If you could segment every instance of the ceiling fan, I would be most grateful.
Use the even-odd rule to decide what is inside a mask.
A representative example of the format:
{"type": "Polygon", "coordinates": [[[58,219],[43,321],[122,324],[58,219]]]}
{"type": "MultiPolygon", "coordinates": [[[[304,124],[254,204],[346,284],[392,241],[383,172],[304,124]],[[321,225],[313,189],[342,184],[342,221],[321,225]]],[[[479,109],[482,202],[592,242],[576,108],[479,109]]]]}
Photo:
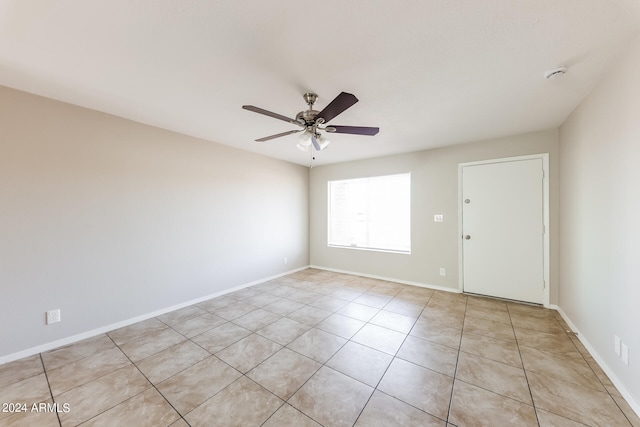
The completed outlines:
{"type": "Polygon", "coordinates": [[[312,145],[318,151],[322,150],[331,142],[320,132],[338,133],[373,136],[379,132],[379,127],[350,126],[334,125],[328,126],[328,122],[355,104],[358,100],[353,94],[342,92],[321,111],[314,110],[313,106],[318,98],[317,94],[310,92],[304,94],[303,97],[308,106],[307,110],[299,112],[294,119],[251,105],[243,105],[242,108],[251,111],[291,123],[300,127],[301,129],[289,131],[257,139],[256,142],[263,142],[280,137],[296,133],[303,132],[299,137],[298,148],[307,153],[312,145]]]}

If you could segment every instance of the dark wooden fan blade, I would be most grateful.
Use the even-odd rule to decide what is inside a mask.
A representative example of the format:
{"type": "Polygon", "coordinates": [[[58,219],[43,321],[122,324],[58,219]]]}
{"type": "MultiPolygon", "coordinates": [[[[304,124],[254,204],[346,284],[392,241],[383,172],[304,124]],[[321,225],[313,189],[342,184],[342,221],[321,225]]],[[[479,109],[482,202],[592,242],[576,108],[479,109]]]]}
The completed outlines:
{"type": "Polygon", "coordinates": [[[325,124],[334,118],[359,101],[353,94],[342,92],[316,116],[316,122],[320,118],[324,119],[325,124]]]}
{"type": "Polygon", "coordinates": [[[317,151],[321,151],[321,148],[315,136],[312,136],[311,139],[312,143],[316,150],[317,151]]]}
{"type": "Polygon", "coordinates": [[[293,131],[289,131],[269,136],[254,140],[257,142],[264,142],[273,139],[299,132],[302,130],[291,130],[293,131]]]}
{"type": "Polygon", "coordinates": [[[379,131],[379,127],[372,127],[350,126],[345,126],[334,125],[327,127],[327,131],[333,133],[355,134],[360,135],[366,135],[371,136],[376,135],[379,131]],[[330,128],[336,129],[331,131],[330,128]]]}
{"type": "Polygon", "coordinates": [[[246,110],[258,113],[290,123],[302,126],[302,125],[294,119],[285,116],[257,107],[250,105],[243,105],[242,108],[246,110]]]}

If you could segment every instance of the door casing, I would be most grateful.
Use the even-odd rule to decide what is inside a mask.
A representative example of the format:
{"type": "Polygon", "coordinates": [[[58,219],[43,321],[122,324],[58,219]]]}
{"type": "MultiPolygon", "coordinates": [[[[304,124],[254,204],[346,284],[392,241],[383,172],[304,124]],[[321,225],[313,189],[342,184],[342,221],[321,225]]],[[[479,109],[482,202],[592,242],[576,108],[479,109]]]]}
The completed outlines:
{"type": "Polygon", "coordinates": [[[543,304],[546,308],[550,306],[550,283],[549,279],[550,275],[549,264],[550,258],[549,253],[549,244],[550,240],[549,231],[549,154],[547,153],[521,156],[486,160],[462,163],[458,163],[458,263],[459,291],[463,293],[464,285],[463,244],[463,224],[462,209],[463,211],[462,173],[463,167],[468,166],[506,162],[522,160],[537,159],[542,159],[543,174],[543,221],[544,225],[543,246],[543,273],[544,277],[543,304]]]}

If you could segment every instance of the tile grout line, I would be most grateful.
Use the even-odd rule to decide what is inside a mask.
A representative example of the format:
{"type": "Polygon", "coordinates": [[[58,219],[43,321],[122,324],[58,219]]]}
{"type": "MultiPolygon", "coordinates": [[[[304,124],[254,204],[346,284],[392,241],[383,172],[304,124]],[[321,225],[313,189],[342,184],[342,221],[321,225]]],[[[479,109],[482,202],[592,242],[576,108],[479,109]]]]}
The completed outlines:
{"type": "MultiPolygon", "coordinates": [[[[387,366],[374,387],[372,392],[369,396],[367,400],[358,414],[353,424],[354,426],[358,421],[365,409],[369,403],[373,395],[377,391],[385,393],[377,389],[395,359],[398,352],[408,337],[410,332],[417,321],[418,317],[414,322],[414,323],[409,331],[405,336],[402,342],[394,354],[390,362],[387,366]]],[[[383,310],[385,306],[389,304],[395,297],[394,297],[381,308],[380,308],[376,314],[369,319],[358,331],[362,330],[366,325],[371,324],[370,322],[379,312],[383,310]]],[[[352,342],[350,338],[347,342],[352,342]]],[[[358,333],[356,332],[352,337],[358,333]]],[[[371,347],[365,346],[369,349],[371,347]]],[[[424,309],[421,311],[421,314],[424,309]]],[[[355,342],[353,343],[360,344],[355,342]]],[[[375,325],[378,326],[380,325],[375,325]]]]}
{"type": "MultiPolygon", "coordinates": [[[[178,331],[174,329],[169,325],[167,323],[167,326],[175,331],[185,337],[185,341],[188,341],[193,343],[207,352],[210,356],[214,357],[242,375],[236,379],[226,386],[221,389],[217,392],[210,396],[201,403],[191,410],[189,413],[192,412],[199,407],[203,405],[211,399],[217,395],[225,390],[240,379],[244,377],[250,381],[254,383],[283,402],[261,425],[267,422],[269,418],[270,418],[283,406],[288,402],[282,399],[274,393],[266,388],[260,384],[254,381],[245,374],[234,367],[230,365],[225,361],[217,356],[213,353],[196,342],[192,340],[195,336],[190,338],[178,331]]],[[[219,316],[217,316],[226,321],[222,324],[202,332],[205,333],[209,331],[225,324],[230,323],[236,326],[246,329],[252,333],[239,339],[231,343],[219,351],[223,351],[223,350],[254,334],[263,337],[255,331],[253,331],[235,323],[232,321],[245,315],[242,315],[230,320],[225,319],[219,316]]],[[[182,415],[168,400],[157,388],[153,382],[149,381],[163,397],[173,408],[180,416],[182,420],[190,426],[190,425],[182,415]]],[[[194,366],[194,364],[178,372],[163,380],[164,381],[177,375],[194,366]]],[[[255,366],[257,367],[273,356],[273,354],[268,357],[257,365],[255,366]]],[[[242,302],[244,300],[234,300],[233,304],[238,302],[242,302]]],[[[216,314],[204,310],[209,314],[216,314]]],[[[270,324],[276,322],[274,321],[264,327],[271,325],[270,324]]],[[[256,310],[253,310],[246,314],[248,314],[256,310]]],[[[274,353],[275,354],[281,350],[281,349],[274,353]]],[[[200,361],[195,363],[196,364],[202,362],[200,361]]],[[[256,307],[257,310],[261,307],[256,307]]],[[[270,339],[266,337],[262,338],[270,339]]],[[[283,345],[282,348],[286,348],[283,345]]],[[[152,357],[153,355],[147,356],[152,357]]],[[[251,371],[250,369],[247,373],[251,371]]],[[[158,319],[159,320],[162,322],[162,320],[158,319]]],[[[271,340],[269,341],[276,342],[271,340]]],[[[202,334],[198,334],[197,336],[202,334]]],[[[279,345],[279,343],[275,343],[279,345]]],[[[165,350],[160,350],[163,351],[165,350]]]]}
{"type": "MultiPolygon", "coordinates": [[[[140,369],[137,365],[115,342],[111,337],[107,335],[108,337],[113,343],[124,355],[136,369],[148,382],[162,397],[171,407],[187,425],[191,426],[182,415],[165,396],[161,392],[156,386],[140,369]]],[[[134,395],[112,407],[107,409],[89,419],[92,419],[113,408],[147,391],[149,389],[146,389],[134,395]]],[[[172,424],[176,422],[179,420],[175,420],[172,424]]],[[[87,420],[83,422],[90,421],[87,420]]]]}
{"type": "MultiPolygon", "coordinates": [[[[325,320],[332,315],[337,313],[337,311],[336,311],[319,322],[314,325],[311,325],[310,329],[304,332],[287,344],[282,348],[286,348],[293,352],[300,355],[301,356],[309,359],[314,361],[318,363],[320,363],[321,366],[300,385],[290,396],[286,399],[285,404],[288,404],[301,413],[320,425],[320,426],[324,426],[323,425],[319,420],[317,420],[304,412],[300,409],[288,403],[291,398],[301,389],[302,389],[307,382],[321,369],[326,366],[328,369],[332,369],[333,370],[334,369],[326,365],[326,363],[336,354],[349,342],[350,342],[350,339],[347,339],[346,342],[341,345],[325,362],[321,363],[313,359],[308,356],[301,353],[287,346],[290,344],[306,333],[313,329],[316,329],[316,326],[325,320]]],[[[318,329],[318,330],[335,336],[339,338],[343,338],[329,332],[318,329]]],[[[305,306],[309,306],[311,305],[309,304],[305,304],[304,306],[299,309],[301,309],[305,306]]],[[[359,329],[359,330],[363,328],[366,324],[366,323],[359,329]]],[[[287,315],[283,316],[281,317],[283,318],[287,316],[287,315]]],[[[305,325],[310,326],[310,325],[305,324],[305,325]]],[[[293,310],[296,311],[298,310],[293,310]]]]}
{"type": "MultiPolygon", "coordinates": [[[[274,396],[283,402],[262,424],[266,423],[278,410],[286,404],[288,404],[289,399],[301,388],[303,387],[310,378],[322,368],[326,364],[321,364],[321,366],[296,390],[287,400],[283,399],[279,396],[274,393],[270,390],[267,389],[263,386],[247,376],[247,373],[256,368],[256,367],[261,365],[272,357],[277,353],[283,349],[286,348],[291,351],[296,353],[303,357],[313,360],[307,356],[287,347],[286,345],[284,346],[272,340],[257,333],[257,330],[255,331],[245,328],[244,327],[232,321],[236,319],[250,313],[255,310],[253,310],[249,312],[230,320],[223,319],[228,323],[231,323],[242,328],[249,330],[251,333],[250,335],[243,337],[225,347],[226,348],[227,348],[245,338],[254,334],[261,337],[266,339],[282,347],[282,348],[277,351],[262,361],[257,365],[252,368],[245,373],[243,373],[237,370],[237,369],[230,365],[226,362],[215,355],[215,353],[212,353],[203,347],[199,346],[208,352],[213,356],[217,358],[221,361],[240,373],[241,375],[240,377],[213,395],[208,398],[198,406],[198,407],[204,404],[212,398],[222,392],[241,378],[244,377],[248,380],[258,385],[258,386],[274,396]]],[[[265,327],[266,327],[272,324],[281,319],[286,317],[286,315],[281,315],[277,313],[273,313],[275,314],[279,316],[280,316],[280,318],[264,326],[265,327]]],[[[305,416],[317,422],[318,421],[314,419],[307,414],[296,408],[292,406],[293,408],[301,413],[305,416]]],[[[299,308],[301,309],[306,306],[310,306],[311,305],[307,303],[301,303],[304,306],[299,308]]],[[[314,328],[318,325],[317,324],[312,326],[311,325],[307,325],[305,326],[310,326],[310,330],[314,328]]],[[[292,342],[300,336],[304,335],[304,333],[309,332],[307,331],[295,338],[292,342]]],[[[245,300],[243,299],[241,300],[237,300],[234,302],[241,302],[245,300]]],[[[261,308],[256,306],[256,310],[261,308]]],[[[298,301],[290,300],[292,301],[300,303],[298,301]]],[[[186,337],[184,338],[186,338],[191,341],[191,339],[186,337]]],[[[283,297],[282,297],[278,297],[280,298],[287,299],[283,297]]],[[[223,352],[224,349],[219,350],[223,352]]],[[[214,313],[210,313],[214,315],[216,314],[214,313]]],[[[268,292],[265,292],[261,291],[261,292],[266,293],[268,292]]],[[[340,350],[339,348],[336,352],[340,350]]],[[[215,329],[215,326],[214,328],[211,329],[215,329]]],[[[193,342],[196,344],[198,343],[193,342]]],[[[327,331],[322,331],[325,332],[327,331]]]]}
{"type": "MultiPolygon", "coordinates": [[[[554,316],[554,320],[561,328],[567,336],[579,355],[589,368],[598,381],[602,386],[613,402],[618,408],[624,417],[626,418],[630,425],[632,425],[631,420],[627,416],[609,390],[602,381],[593,368],[588,362],[584,354],[580,350],[574,341],[569,335],[572,334],[576,334],[568,328],[565,328],[561,322],[554,316]]],[[[554,412],[546,411],[567,419],[577,422],[582,423],[581,421],[575,420],[566,416],[566,415],[557,414],[554,412]]],[[[554,379],[576,385],[582,385],[573,382],[558,378],[550,377],[554,379]]],[[[547,375],[540,374],[538,375],[545,376],[547,375]]],[[[576,339],[577,339],[577,335],[574,335],[576,339]]],[[[525,370],[525,376],[527,371],[525,370]]],[[[535,401],[534,403],[534,409],[535,407],[535,401]]],[[[524,360],[523,365],[524,367],[524,360]]],[[[536,415],[537,417],[537,410],[536,415]]],[[[519,344],[518,347],[519,350],[519,344]]]]}
{"type": "MultiPolygon", "coordinates": [[[[364,322],[364,324],[353,334],[351,338],[348,338],[344,344],[337,350],[332,355],[326,362],[322,363],[320,367],[299,387],[296,390],[286,401],[286,403],[312,378],[322,367],[326,367],[329,369],[336,370],[326,364],[330,360],[345,346],[350,342],[363,346],[376,351],[380,351],[380,350],[361,344],[351,340],[352,337],[356,335],[362,328],[369,324],[387,329],[391,331],[398,332],[402,333],[402,332],[387,328],[370,322],[370,321],[375,315],[368,321],[364,322]]],[[[367,401],[358,415],[354,423],[355,424],[361,415],[372,396],[375,391],[377,390],[384,394],[390,396],[379,390],[378,390],[378,386],[391,365],[394,359],[397,358],[397,354],[399,350],[402,346],[408,337],[410,332],[404,334],[405,336],[397,351],[392,355],[392,359],[391,361],[378,381],[378,383],[373,387],[349,375],[337,370],[335,371],[349,378],[373,389],[373,391],[367,400],[367,401]]],[[[345,338],[340,336],[339,336],[327,331],[317,328],[317,326],[323,321],[327,319],[325,318],[319,322],[314,325],[306,325],[311,327],[311,329],[317,329],[320,331],[328,333],[335,336],[339,338],[345,338]]],[[[397,292],[385,305],[380,308],[376,307],[368,306],[369,307],[374,308],[378,310],[376,316],[380,311],[384,310],[384,307],[390,303],[396,297],[399,292],[397,292]]],[[[410,406],[411,406],[420,411],[435,417],[434,415],[429,413],[406,402],[402,400],[398,399],[400,401],[410,406]]],[[[307,356],[289,348],[286,345],[282,348],[286,348],[306,358],[312,359],[307,356]]],[[[293,407],[304,415],[317,422],[319,422],[307,414],[301,411],[299,408],[293,407]]],[[[428,301],[427,300],[420,313],[421,315],[424,310],[428,301]]],[[[337,311],[327,310],[333,313],[329,316],[327,318],[334,314],[337,314],[337,311]]],[[[312,303],[308,303],[304,306],[310,306],[315,308],[316,307],[310,304],[312,303]]],[[[420,316],[419,314],[414,322],[414,326],[420,316]]],[[[263,361],[258,366],[273,356],[273,355],[263,361]]],[[[319,294],[324,296],[332,296],[329,294],[327,295],[323,294],[319,294]]],[[[353,300],[348,302],[354,302],[353,300]]],[[[286,316],[280,316],[285,318],[286,316]]],[[[410,330],[413,329],[413,324],[412,327],[410,330]]],[[[301,337],[304,333],[300,335],[301,337]]],[[[381,352],[387,354],[389,353],[381,352]]],[[[350,318],[352,317],[346,316],[350,318]]],[[[296,340],[294,339],[292,342],[296,340]]],[[[395,397],[389,396],[393,398],[395,397]]],[[[312,292],[314,291],[309,291],[312,292]]],[[[358,320],[360,319],[355,319],[358,320]]]]}
{"type": "MultiPolygon", "coordinates": [[[[631,422],[615,399],[610,391],[603,382],[585,356],[585,355],[576,344],[570,336],[570,340],[576,349],[578,353],[602,386],[605,391],[612,399],[616,405],[623,413],[629,422],[631,422]]],[[[562,323],[554,316],[554,318],[556,321],[565,331],[567,335],[571,335],[580,342],[577,333],[573,332],[567,324],[567,328],[563,327],[562,323]]],[[[587,352],[591,358],[592,356],[587,351],[587,352]]],[[[595,364],[599,367],[599,365],[595,364]]],[[[606,376],[606,374],[602,373],[606,376]]]]}
{"type": "MultiPolygon", "coordinates": [[[[280,397],[276,395],[265,387],[253,380],[247,376],[247,378],[278,398],[283,401],[283,404],[278,407],[261,425],[263,425],[279,410],[284,406],[288,404],[290,406],[305,416],[321,425],[319,422],[298,408],[288,403],[291,398],[308,382],[310,378],[314,376],[324,365],[323,363],[318,369],[314,371],[312,375],[285,400],[280,397]]],[[[276,354],[276,352],[255,367],[248,371],[249,372],[257,367],[261,365],[276,354]]],[[[283,348],[287,348],[285,345],[283,348]]],[[[302,355],[303,356],[309,358],[306,356],[302,355]]],[[[288,349],[292,351],[294,350],[288,349]]]]}
{"type": "Polygon", "coordinates": [[[618,401],[610,395],[610,396],[615,404],[625,417],[631,426],[633,423],[627,415],[627,413],[622,409],[618,403],[618,401]]]}
{"type": "MultiPolygon", "coordinates": [[[[399,348],[395,353],[391,361],[387,367],[376,385],[373,388],[374,393],[377,390],[379,391],[378,388],[379,385],[386,372],[387,372],[391,364],[397,358],[397,354],[399,350],[402,346],[410,334],[410,332],[413,328],[419,319],[422,314],[426,308],[426,306],[431,299],[431,296],[426,302],[417,318],[415,320],[413,324],[411,329],[406,333],[402,343],[400,344],[399,348]]],[[[385,305],[379,308],[377,307],[372,307],[375,308],[379,311],[377,313],[385,309],[383,308],[390,303],[396,297],[398,293],[395,293],[391,298],[385,305]]],[[[358,418],[356,418],[356,423],[359,418],[364,410],[367,404],[370,400],[373,394],[373,393],[372,393],[360,412],[358,416],[358,418]]],[[[368,324],[379,326],[381,326],[373,323],[371,323],[371,319],[368,320],[370,321],[365,322],[363,326],[358,330],[360,330],[366,326],[368,324]]],[[[344,374],[343,374],[352,379],[361,383],[363,383],[361,381],[354,378],[348,375],[344,374]]],[[[434,415],[429,413],[419,408],[416,408],[416,409],[420,411],[428,414],[432,416],[434,415]]],[[[351,338],[350,337],[347,341],[341,348],[349,342],[353,342],[356,343],[356,342],[351,340],[351,338]]],[[[319,325],[318,324],[322,322],[323,321],[321,321],[312,326],[310,327],[320,329],[316,327],[319,325]]],[[[415,406],[414,406],[402,400],[398,400],[406,404],[415,408],[415,406]]],[[[300,386],[296,391],[303,387],[306,383],[311,377],[300,386]]],[[[333,369],[326,365],[327,362],[326,362],[322,364],[322,366],[326,366],[331,369],[333,369]]],[[[395,330],[387,328],[383,326],[380,327],[394,331],[396,331],[395,330]]],[[[339,349],[333,354],[335,355],[341,349],[339,349]]],[[[369,348],[371,348],[371,347],[361,344],[359,344],[369,348]]],[[[337,311],[332,311],[333,314],[337,313],[337,311]]],[[[460,345],[458,347],[458,354],[459,356],[459,351],[460,345]]],[[[379,350],[372,348],[373,350],[379,351],[379,350]]],[[[303,355],[302,356],[306,357],[308,356],[303,355]]],[[[381,393],[387,394],[385,393],[381,391],[381,393]]],[[[354,334],[353,334],[352,337],[356,335],[354,334]]],[[[312,305],[310,304],[305,304],[308,305],[312,305]]],[[[451,404],[451,400],[450,398],[450,402],[451,404]]],[[[375,317],[374,315],[372,318],[375,317]]],[[[446,420],[442,420],[445,421],[446,423],[446,420]]],[[[366,292],[367,291],[363,292],[366,293],[366,292]]],[[[331,359],[330,357],[329,361],[331,359]]],[[[391,396],[392,398],[394,397],[392,396],[391,396]]],[[[466,306],[465,309],[466,311],[466,306]]],[[[461,340],[462,336],[460,339],[461,340]]],[[[403,360],[405,359],[400,359],[403,360]]],[[[369,384],[364,384],[367,385],[369,384]]]]}
{"type": "MultiPolygon", "coordinates": [[[[367,406],[373,394],[377,391],[389,397],[405,404],[419,411],[441,420],[447,423],[447,420],[442,420],[442,418],[436,416],[416,406],[397,397],[390,395],[383,391],[378,388],[384,377],[385,376],[394,360],[397,359],[410,363],[422,368],[438,373],[440,372],[422,366],[396,356],[406,341],[407,338],[409,338],[411,332],[420,318],[420,317],[426,308],[428,303],[432,299],[429,297],[415,321],[410,330],[406,334],[406,335],[398,349],[392,357],[392,359],[381,376],[377,383],[373,388],[373,393],[372,393],[360,412],[354,424],[355,425],[367,406]]],[[[352,341],[355,343],[364,346],[373,350],[381,351],[374,348],[352,341]]],[[[346,374],[344,374],[355,380],[360,381],[346,374]]],[[[378,310],[380,311],[384,309],[384,307],[378,310]]],[[[364,325],[369,324],[369,321],[364,325]]],[[[392,329],[386,328],[390,330],[392,329]]]]}
{"type": "MultiPolygon", "coordinates": [[[[522,357],[520,341],[516,338],[515,342],[517,347],[518,353],[527,384],[528,389],[532,399],[533,405],[526,404],[533,407],[536,413],[536,418],[538,419],[538,423],[540,422],[538,418],[538,409],[543,410],[542,408],[538,408],[535,404],[527,373],[536,373],[532,371],[528,371],[525,367],[524,361],[522,357]]],[[[580,422],[564,414],[560,414],[552,411],[544,410],[546,411],[571,421],[580,422]]],[[[510,399],[524,403],[524,402],[518,400],[500,393],[498,393],[492,390],[481,386],[476,386],[481,388],[490,392],[495,393],[510,399]]],[[[555,379],[565,383],[580,386],[581,384],[563,379],[551,376],[550,379],[555,379]]],[[[515,325],[511,320],[513,314],[520,314],[518,313],[511,313],[508,303],[507,305],[508,311],[512,329],[515,335],[515,325]]],[[[519,327],[522,329],[529,330],[546,334],[551,334],[551,333],[528,327],[519,327]]],[[[570,340],[580,355],[584,360],[584,354],[581,353],[573,340],[570,340]]],[[[554,316],[552,320],[560,326],[562,326],[561,322],[554,316]]],[[[562,329],[566,336],[568,334],[568,330],[567,332],[564,327],[562,329]]],[[[536,374],[547,378],[547,375],[539,373],[536,374]]],[[[496,362],[504,364],[508,366],[513,366],[499,361],[494,361],[496,362]]],[[[478,333],[471,333],[474,335],[483,335],[478,333]]],[[[624,411],[618,407],[624,415],[624,411]]],[[[479,356],[477,357],[483,358],[483,356],[479,356]]],[[[601,392],[599,389],[595,391],[601,392]]],[[[489,334],[485,336],[490,337],[489,334]]],[[[526,348],[529,346],[523,346],[526,348]]],[[[589,366],[592,370],[594,369],[589,366]]],[[[570,338],[567,336],[568,340],[570,338]]],[[[549,352],[545,350],[544,352],[549,352]]]]}
{"type": "MultiPolygon", "coordinates": [[[[214,353],[203,347],[199,344],[190,338],[180,332],[176,331],[178,333],[184,336],[186,340],[184,341],[190,341],[204,350],[212,356],[242,375],[221,389],[217,392],[210,396],[197,406],[188,412],[192,412],[199,407],[203,405],[211,399],[219,394],[225,390],[240,379],[244,377],[248,380],[251,381],[263,389],[277,398],[284,402],[274,411],[274,413],[269,416],[265,422],[283,406],[288,402],[282,399],[274,393],[255,381],[250,378],[244,373],[235,368],[219,357],[214,353]]],[[[221,317],[226,322],[201,333],[205,333],[209,331],[225,324],[225,323],[229,323],[247,330],[251,332],[250,334],[239,339],[231,343],[218,351],[223,351],[223,350],[254,334],[263,337],[255,331],[253,331],[235,323],[232,321],[244,315],[244,314],[237,317],[231,320],[228,320],[221,317]]],[[[177,375],[194,366],[195,364],[186,368],[163,380],[164,381],[177,375]]],[[[189,426],[190,424],[186,420],[174,406],[169,403],[174,409],[189,426]]],[[[151,381],[149,381],[163,397],[164,399],[168,401],[164,395],[157,388],[151,381]]],[[[273,356],[271,355],[257,365],[256,367],[260,365],[273,356]]],[[[244,300],[235,300],[232,304],[234,303],[241,302],[244,300]]],[[[170,328],[173,329],[170,325],[166,325],[170,328]]],[[[253,310],[246,314],[248,314],[256,310],[253,310]]],[[[207,312],[207,313],[216,315],[213,313],[207,312]]],[[[275,343],[276,341],[269,340],[271,341],[275,343]]],[[[195,363],[197,364],[201,362],[201,361],[195,363]]],[[[270,339],[266,337],[262,338],[270,339]]],[[[283,345],[282,348],[286,348],[283,345]]],[[[275,321],[268,324],[274,323],[275,321]]],[[[147,356],[152,357],[153,355],[147,356]]],[[[252,370],[250,369],[247,373],[252,370]]],[[[257,309],[261,307],[256,307],[257,309]]],[[[285,316],[281,316],[281,318],[283,317],[285,316]]],[[[201,334],[195,335],[197,336],[201,334]]],[[[277,343],[276,344],[281,345],[277,343]]],[[[279,351],[282,349],[278,350],[279,351]]],[[[163,351],[165,350],[160,350],[163,351]]]]}
{"type": "Polygon", "coordinates": [[[460,358],[461,346],[462,340],[464,333],[464,326],[467,314],[466,315],[468,304],[468,296],[465,300],[465,309],[463,318],[462,322],[462,326],[456,359],[456,362],[453,376],[452,389],[450,394],[448,411],[447,412],[447,419],[445,420],[448,426],[453,404],[453,398],[455,387],[457,375],[457,371],[460,358]]]}
{"type": "Polygon", "coordinates": [[[523,360],[519,342],[513,322],[511,319],[511,312],[508,304],[506,304],[508,315],[509,313],[509,318],[511,326],[514,336],[516,345],[522,366],[523,371],[531,399],[532,404],[534,412],[538,426],[540,426],[540,421],[538,415],[537,407],[535,401],[528,376],[526,366],[523,360]]]}
{"type": "MultiPolygon", "coordinates": [[[[43,371],[48,386],[52,401],[56,404],[56,400],[53,395],[46,368],[43,360],[42,353],[39,353],[39,358],[42,365],[43,371]]],[[[56,416],[58,420],[59,426],[62,427],[60,416],[58,411],[56,411],[56,416]]]]}
{"type": "MultiPolygon", "coordinates": [[[[317,325],[326,319],[326,318],[313,325],[309,325],[301,322],[298,322],[310,327],[310,329],[306,331],[299,335],[286,345],[282,345],[274,341],[267,337],[262,336],[262,335],[257,333],[257,331],[252,331],[252,333],[262,337],[283,347],[265,359],[249,370],[245,373],[242,373],[242,376],[246,377],[249,380],[255,383],[262,388],[279,399],[284,402],[264,421],[261,425],[263,425],[281,408],[285,405],[289,404],[293,408],[305,416],[322,426],[320,422],[304,412],[298,408],[288,403],[291,398],[319,371],[322,367],[326,366],[326,361],[325,363],[321,363],[313,359],[306,355],[300,353],[295,350],[288,347],[289,344],[297,339],[301,336],[313,329],[315,329],[317,325]],[[265,387],[248,377],[247,373],[254,369],[263,364],[270,359],[276,354],[285,348],[301,356],[320,364],[320,367],[313,372],[294,392],[285,400],[280,397],[270,390],[266,389],[265,387]]],[[[299,303],[304,305],[298,309],[291,311],[294,312],[303,308],[306,307],[318,308],[307,303],[304,303],[299,301],[289,300],[299,303]]],[[[273,313],[281,317],[265,326],[266,327],[270,325],[283,318],[288,318],[286,319],[294,320],[287,317],[289,313],[286,315],[281,315],[277,313],[273,313]]],[[[334,354],[338,352],[349,341],[346,341],[334,354]]],[[[329,332],[318,329],[318,330],[326,333],[330,333],[329,332]]],[[[289,299],[284,297],[279,297],[283,299],[289,299]]],[[[335,314],[336,312],[331,311],[332,314],[335,314]]],[[[207,401],[213,397],[212,395],[207,401]]],[[[330,335],[338,336],[334,334],[330,335]]],[[[329,315],[327,318],[331,316],[329,315]]],[[[222,392],[222,390],[219,391],[222,392]]]]}
{"type": "MultiPolygon", "coordinates": [[[[58,396],[79,388],[85,385],[90,382],[98,380],[116,371],[125,367],[125,366],[117,368],[89,380],[81,384],[76,385],[73,387],[58,394],[58,396]]],[[[93,354],[87,355],[74,360],[62,366],[57,367],[50,370],[53,371],[60,369],[69,364],[75,363],[98,355],[103,352],[99,352],[93,354]]],[[[52,393],[50,384],[46,372],[46,368],[43,361],[42,357],[42,353],[40,353],[40,357],[43,364],[44,372],[46,377],[49,388],[53,399],[55,404],[55,398],[52,393]]],[[[128,357],[113,340],[106,332],[100,335],[104,335],[105,336],[114,343],[115,347],[122,352],[125,357],[130,360],[128,357]]],[[[61,422],[60,417],[58,412],[58,417],[60,424],[61,422]]],[[[54,351],[58,349],[53,349],[49,351],[54,351]]],[[[98,414],[89,419],[93,418],[100,414],[98,414]]],[[[60,347],[63,348],[71,345],[60,347]]],[[[81,423],[87,422],[86,420],[81,423]]],[[[105,412],[106,410],[99,413],[105,412]]],[[[125,399],[126,401],[130,399],[125,399]]],[[[113,407],[107,409],[112,409],[113,407]]]]}

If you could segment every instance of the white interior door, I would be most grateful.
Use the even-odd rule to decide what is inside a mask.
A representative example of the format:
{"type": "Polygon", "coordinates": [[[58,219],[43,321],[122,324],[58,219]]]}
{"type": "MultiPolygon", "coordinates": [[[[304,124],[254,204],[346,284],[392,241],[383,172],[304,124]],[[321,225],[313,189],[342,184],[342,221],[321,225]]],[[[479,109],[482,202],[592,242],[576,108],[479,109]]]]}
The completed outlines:
{"type": "Polygon", "coordinates": [[[544,226],[543,199],[543,169],[542,158],[518,160],[462,166],[462,175],[463,289],[467,292],[535,303],[543,303],[544,293],[544,226]]]}

